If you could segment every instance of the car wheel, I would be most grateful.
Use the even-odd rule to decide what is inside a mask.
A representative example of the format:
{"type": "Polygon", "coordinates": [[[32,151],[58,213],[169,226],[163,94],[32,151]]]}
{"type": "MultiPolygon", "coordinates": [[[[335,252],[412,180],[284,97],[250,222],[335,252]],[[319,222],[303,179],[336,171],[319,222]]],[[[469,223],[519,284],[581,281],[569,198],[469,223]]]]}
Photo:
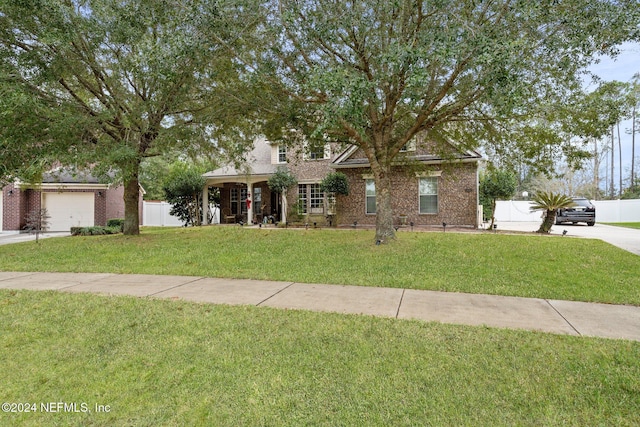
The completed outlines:
{"type": "Polygon", "coordinates": [[[590,226],[594,226],[595,224],[595,222],[588,222],[587,225],[590,226]]]}

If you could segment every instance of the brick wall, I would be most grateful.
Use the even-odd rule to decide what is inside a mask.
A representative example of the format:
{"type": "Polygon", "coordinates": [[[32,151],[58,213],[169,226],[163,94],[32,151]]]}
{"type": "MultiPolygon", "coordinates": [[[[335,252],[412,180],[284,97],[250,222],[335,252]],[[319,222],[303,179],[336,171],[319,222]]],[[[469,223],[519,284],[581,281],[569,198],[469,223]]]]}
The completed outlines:
{"type": "MultiPolygon", "coordinates": [[[[41,190],[31,189],[18,189],[12,184],[2,188],[3,206],[2,231],[18,231],[23,230],[26,224],[26,217],[29,212],[41,209],[42,192],[58,192],[58,190],[52,189],[41,190]]],[[[67,189],[63,192],[73,192],[94,193],[94,225],[104,226],[109,218],[124,218],[123,186],[118,188],[105,190],[106,189],[67,189]]]]}
{"type": "Polygon", "coordinates": [[[3,201],[3,231],[16,231],[20,230],[21,218],[24,218],[23,212],[26,204],[26,196],[12,184],[4,187],[2,191],[3,201]]]}
{"type": "Polygon", "coordinates": [[[105,220],[120,218],[124,218],[124,186],[119,186],[114,188],[110,188],[106,190],[105,205],[105,220]]]}
{"type": "MultiPolygon", "coordinates": [[[[407,215],[406,224],[412,222],[417,226],[429,226],[440,225],[445,221],[448,225],[477,227],[477,175],[475,162],[441,167],[433,166],[428,169],[441,175],[438,178],[438,212],[434,214],[419,214],[419,194],[418,179],[414,171],[398,168],[392,179],[392,207],[394,214],[394,223],[400,224],[400,214],[407,215]]],[[[366,168],[340,170],[347,175],[350,192],[349,196],[338,196],[337,202],[338,218],[339,225],[349,225],[355,221],[363,225],[375,225],[376,214],[366,214],[365,197],[365,180],[362,175],[371,175],[370,169],[366,168]]]]}
{"type": "MultiPolygon", "coordinates": [[[[333,146],[329,158],[325,159],[304,159],[301,152],[296,153],[292,152],[288,153],[288,167],[291,172],[296,178],[300,184],[306,184],[319,183],[330,173],[336,171],[330,166],[332,161],[339,152],[337,148],[333,146]]],[[[289,207],[288,218],[288,222],[294,222],[298,219],[296,213],[292,211],[294,206],[298,201],[298,186],[295,186],[287,191],[287,202],[289,207]]],[[[324,213],[311,214],[308,206],[308,213],[303,215],[300,221],[311,223],[315,222],[324,226],[327,222],[326,215],[326,196],[325,194],[324,213]]]]}

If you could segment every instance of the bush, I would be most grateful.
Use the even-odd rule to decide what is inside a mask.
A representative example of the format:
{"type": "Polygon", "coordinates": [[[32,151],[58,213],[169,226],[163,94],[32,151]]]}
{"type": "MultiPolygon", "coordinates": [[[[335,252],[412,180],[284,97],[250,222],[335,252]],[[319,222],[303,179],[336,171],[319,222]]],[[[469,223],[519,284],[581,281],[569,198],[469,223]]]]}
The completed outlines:
{"type": "Polygon", "coordinates": [[[343,195],[348,195],[349,191],[348,180],[345,174],[341,172],[334,172],[329,174],[321,181],[320,187],[323,192],[329,193],[333,193],[343,195]]]}
{"type": "Polygon", "coordinates": [[[183,222],[184,226],[192,225],[193,226],[201,226],[202,198],[202,192],[206,182],[199,171],[195,169],[184,166],[174,170],[168,178],[163,187],[165,194],[166,201],[172,205],[170,214],[176,216],[183,222]]]}
{"type": "Polygon", "coordinates": [[[104,235],[117,234],[122,232],[121,226],[92,226],[90,227],[71,227],[70,231],[72,236],[81,236],[104,235]]]}
{"type": "Polygon", "coordinates": [[[112,227],[117,227],[121,229],[123,228],[124,224],[124,219],[118,218],[108,219],[106,226],[111,228],[112,227]]]}

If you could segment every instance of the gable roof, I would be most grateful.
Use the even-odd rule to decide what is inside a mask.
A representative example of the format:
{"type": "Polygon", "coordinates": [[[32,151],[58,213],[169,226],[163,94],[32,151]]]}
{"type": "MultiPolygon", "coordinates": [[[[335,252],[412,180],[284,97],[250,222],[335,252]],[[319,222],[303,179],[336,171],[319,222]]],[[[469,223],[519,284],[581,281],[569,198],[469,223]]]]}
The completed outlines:
{"type": "Polygon", "coordinates": [[[78,184],[97,184],[101,183],[99,179],[88,171],[84,170],[79,170],[75,171],[64,167],[60,167],[42,175],[42,183],[78,184]]]}
{"type": "Polygon", "coordinates": [[[211,178],[234,177],[243,176],[248,174],[253,175],[270,175],[275,173],[279,165],[272,164],[271,159],[271,146],[265,139],[259,139],[254,142],[253,150],[249,152],[242,165],[236,167],[233,165],[227,165],[204,174],[204,178],[211,178]]]}
{"type": "MultiPolygon", "coordinates": [[[[465,162],[478,162],[483,156],[474,150],[460,150],[452,144],[448,144],[453,148],[453,156],[445,156],[434,154],[415,152],[418,154],[408,154],[409,158],[414,161],[418,161],[427,164],[438,164],[452,161],[465,162]]],[[[363,156],[359,147],[355,145],[352,145],[344,151],[331,163],[331,167],[336,168],[347,168],[370,167],[369,160],[363,156]]]]}

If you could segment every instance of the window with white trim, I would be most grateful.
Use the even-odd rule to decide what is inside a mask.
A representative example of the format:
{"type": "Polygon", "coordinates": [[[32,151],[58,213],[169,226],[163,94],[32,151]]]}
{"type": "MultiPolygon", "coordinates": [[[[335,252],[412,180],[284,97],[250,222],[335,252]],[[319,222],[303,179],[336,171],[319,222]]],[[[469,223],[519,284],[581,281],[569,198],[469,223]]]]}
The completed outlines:
{"type": "Polygon", "coordinates": [[[438,214],[438,178],[436,177],[419,178],[419,214],[438,214]]]}
{"type": "Polygon", "coordinates": [[[305,184],[299,184],[298,187],[298,213],[301,214],[306,214],[307,212],[307,185],[305,184]]]}
{"type": "Polygon", "coordinates": [[[255,187],[253,190],[253,212],[259,214],[263,213],[262,212],[262,189],[259,187],[255,187]]]}
{"type": "Polygon", "coordinates": [[[365,181],[366,191],[365,189],[366,207],[366,214],[376,214],[376,200],[375,183],[373,179],[366,179],[365,181]]]}
{"type": "Polygon", "coordinates": [[[283,145],[279,145],[278,148],[278,163],[286,163],[287,161],[287,147],[283,145]]]}
{"type": "Polygon", "coordinates": [[[320,188],[320,184],[310,184],[310,206],[312,214],[319,214],[324,213],[324,195],[320,188]]]}
{"type": "Polygon", "coordinates": [[[306,142],[304,146],[303,157],[304,160],[318,160],[329,159],[331,155],[331,151],[330,144],[325,144],[321,146],[314,144],[306,144],[306,142]]]}
{"type": "Polygon", "coordinates": [[[416,151],[416,143],[415,139],[412,139],[403,146],[400,150],[400,152],[403,152],[416,151]]]}
{"type": "Polygon", "coordinates": [[[244,203],[247,198],[247,189],[245,188],[240,189],[236,188],[233,188],[230,190],[231,212],[234,215],[243,214],[247,212],[247,208],[246,203],[244,203]]]}

